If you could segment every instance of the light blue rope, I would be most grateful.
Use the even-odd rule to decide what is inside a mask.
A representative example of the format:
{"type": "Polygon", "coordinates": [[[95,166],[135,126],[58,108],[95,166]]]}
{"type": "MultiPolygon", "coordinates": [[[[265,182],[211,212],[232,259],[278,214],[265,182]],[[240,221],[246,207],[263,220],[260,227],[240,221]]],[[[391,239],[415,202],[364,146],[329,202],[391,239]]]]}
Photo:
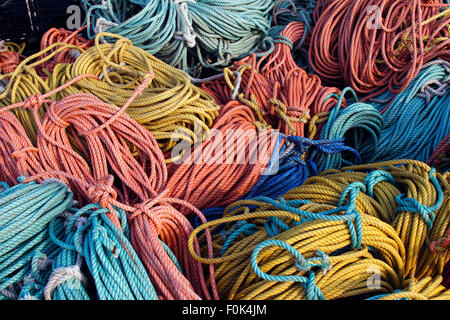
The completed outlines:
{"type": "Polygon", "coordinates": [[[401,194],[396,197],[396,201],[398,205],[396,209],[396,212],[406,211],[420,214],[423,219],[427,225],[429,230],[432,228],[435,217],[435,212],[439,209],[443,202],[443,192],[441,187],[436,177],[436,172],[433,167],[429,173],[430,180],[434,186],[437,192],[438,197],[436,203],[430,207],[422,204],[415,199],[406,196],[406,194],[401,194]]]}
{"type": "MultiPolygon", "coordinates": [[[[328,119],[320,135],[321,139],[339,139],[345,137],[346,145],[356,149],[364,162],[370,157],[378,144],[379,139],[383,125],[382,118],[378,110],[366,103],[355,102],[351,104],[347,103],[347,107],[342,108],[342,102],[345,95],[349,92],[353,95],[353,98],[357,101],[356,93],[351,88],[346,87],[338,98],[338,103],[331,111],[328,119]]],[[[319,172],[329,169],[339,169],[343,166],[353,165],[358,164],[360,159],[348,155],[343,153],[327,154],[320,153],[314,157],[314,161],[317,165],[319,172]]]]}
{"type": "Polygon", "coordinates": [[[315,282],[315,274],[311,269],[315,267],[319,267],[324,271],[330,269],[330,263],[328,255],[327,255],[321,251],[317,251],[317,255],[318,256],[306,259],[303,255],[290,245],[280,240],[266,240],[256,246],[252,253],[251,260],[251,265],[255,273],[261,278],[268,281],[279,282],[297,282],[303,285],[306,291],[306,298],[309,300],[324,300],[324,297],[319,288],[315,282]],[[309,272],[309,277],[294,275],[270,275],[262,271],[259,266],[257,259],[260,251],[269,246],[278,246],[288,251],[294,256],[297,269],[301,271],[309,272]]]}
{"type": "MultiPolygon", "coordinates": [[[[68,223],[69,242],[64,242],[60,240],[51,233],[53,241],[59,245],[65,250],[70,250],[74,254],[78,254],[83,257],[95,284],[96,295],[95,299],[106,300],[157,300],[157,295],[145,269],[127,238],[112,222],[107,216],[108,210],[96,204],[90,204],[78,210],[70,210],[73,214],[68,223]],[[86,218],[86,223],[74,229],[75,224],[82,217],[86,218]]],[[[125,213],[119,209],[115,209],[121,222],[126,224],[125,213]]],[[[70,298],[66,295],[61,295],[63,299],[70,298]]],[[[57,223],[52,221],[51,229],[57,223]]],[[[76,294],[86,295],[82,291],[76,294]]],[[[121,228],[126,229],[125,224],[121,228]]],[[[74,265],[70,264],[63,267],[74,265]]]]}
{"type": "Polygon", "coordinates": [[[156,56],[171,65],[193,74],[195,69],[202,67],[220,70],[224,67],[229,66],[232,60],[240,59],[257,50],[269,29],[271,20],[270,13],[273,6],[273,0],[211,0],[179,1],[179,5],[172,0],[149,0],[145,1],[125,0],[81,0],[87,14],[88,36],[93,38],[96,24],[102,18],[117,25],[111,26],[107,31],[121,35],[128,38],[137,46],[156,56]],[[192,24],[192,33],[195,37],[195,42],[187,41],[183,34],[178,34],[188,27],[188,23],[192,24]],[[188,22],[180,9],[183,5],[187,6],[188,22]]]}

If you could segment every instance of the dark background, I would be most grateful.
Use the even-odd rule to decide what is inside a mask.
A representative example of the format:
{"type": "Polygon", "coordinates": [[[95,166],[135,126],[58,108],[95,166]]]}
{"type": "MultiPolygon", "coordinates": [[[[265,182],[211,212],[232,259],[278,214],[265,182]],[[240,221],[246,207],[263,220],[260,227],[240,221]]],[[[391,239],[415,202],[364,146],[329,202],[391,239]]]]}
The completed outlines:
{"type": "MultiPolygon", "coordinates": [[[[80,1],[70,0],[0,0],[0,40],[12,41],[18,43],[26,42],[27,44],[25,52],[34,52],[39,49],[40,38],[44,32],[53,27],[60,28],[67,28],[67,20],[73,13],[67,13],[67,8],[71,5],[80,5],[80,1]]],[[[85,19],[83,14],[82,19],[85,19]]]]}

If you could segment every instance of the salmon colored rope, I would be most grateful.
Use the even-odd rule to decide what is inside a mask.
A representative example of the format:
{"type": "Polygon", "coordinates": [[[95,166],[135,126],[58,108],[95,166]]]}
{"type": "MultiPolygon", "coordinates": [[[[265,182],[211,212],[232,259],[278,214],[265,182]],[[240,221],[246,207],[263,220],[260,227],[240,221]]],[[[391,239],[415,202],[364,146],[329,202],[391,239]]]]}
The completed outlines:
{"type": "Polygon", "coordinates": [[[172,197],[185,200],[201,209],[218,206],[226,205],[238,199],[248,193],[259,180],[268,166],[278,138],[274,131],[263,122],[259,122],[251,108],[236,101],[232,101],[221,108],[220,113],[212,129],[218,130],[221,134],[204,142],[200,148],[194,148],[192,155],[179,165],[171,168],[173,172],[168,183],[167,187],[172,197]]]}
{"type": "Polygon", "coordinates": [[[315,16],[315,25],[312,36],[309,53],[309,60],[313,68],[322,79],[333,85],[349,85],[359,93],[368,94],[365,100],[388,90],[394,93],[402,91],[418,73],[423,65],[429,61],[437,58],[448,59],[450,52],[449,26],[450,20],[450,8],[443,11],[440,10],[449,6],[440,0],[413,0],[409,1],[397,0],[344,0],[340,1],[320,0],[316,9],[315,16]]]}
{"type": "MultiPolygon", "coordinates": [[[[15,151],[22,152],[20,161],[28,163],[40,163],[41,167],[28,167],[28,172],[21,172],[17,166],[14,173],[3,173],[11,177],[15,174],[30,174],[28,180],[58,177],[68,184],[78,199],[85,203],[98,203],[111,211],[110,217],[116,225],[120,227],[114,208],[120,208],[129,213],[131,232],[131,240],[161,298],[166,299],[183,299],[218,298],[214,278],[214,268],[209,268],[212,296],[208,291],[202,266],[190,257],[187,246],[187,240],[193,229],[188,220],[170,204],[184,206],[198,215],[202,221],[207,222],[200,211],[185,201],[168,197],[166,189],[168,175],[163,155],[155,139],[149,131],[139,125],[126,114],[125,110],[151,81],[154,75],[150,71],[144,81],[135,91],[126,104],[121,108],[103,102],[91,94],[75,94],[56,102],[47,99],[54,91],[42,96],[34,96],[21,103],[2,109],[2,115],[7,115],[5,111],[20,107],[31,109],[38,124],[37,152],[26,152],[30,146],[29,141],[23,141],[21,145],[13,146],[15,151]],[[161,240],[167,244],[181,263],[182,270],[178,269],[176,263],[165,250],[161,240]],[[41,122],[37,112],[42,103],[50,104],[41,122]],[[75,152],[69,138],[69,134],[75,138],[81,154],[75,152]],[[133,145],[134,153],[129,149],[133,145]]],[[[76,78],[58,89],[62,90],[80,78],[76,78]]],[[[8,159],[9,163],[14,163],[14,159],[8,159]]],[[[208,249],[212,256],[212,246],[208,249]]],[[[10,141],[18,136],[14,134],[10,141]]]]}
{"type": "MultiPolygon", "coordinates": [[[[299,22],[292,22],[286,27],[275,41],[275,49],[269,54],[263,54],[259,59],[254,54],[235,63],[235,69],[242,73],[240,87],[245,88],[244,93],[237,96],[238,101],[245,102],[254,99],[263,110],[264,119],[274,128],[278,128],[282,133],[300,136],[318,137],[319,132],[315,130],[311,131],[306,125],[311,118],[318,117],[336,105],[340,90],[336,88],[322,86],[320,78],[316,75],[309,75],[302,69],[298,67],[292,57],[291,50],[296,43],[301,40],[305,31],[304,24],[299,22]]],[[[206,82],[201,86],[221,104],[225,104],[232,99],[237,79],[231,79],[230,72],[225,71],[225,79],[206,82]]]]}
{"type": "Polygon", "coordinates": [[[2,47],[0,47],[0,73],[5,74],[7,74],[13,71],[19,65],[21,61],[20,54],[12,50],[10,50],[6,47],[2,49],[2,47]]]}

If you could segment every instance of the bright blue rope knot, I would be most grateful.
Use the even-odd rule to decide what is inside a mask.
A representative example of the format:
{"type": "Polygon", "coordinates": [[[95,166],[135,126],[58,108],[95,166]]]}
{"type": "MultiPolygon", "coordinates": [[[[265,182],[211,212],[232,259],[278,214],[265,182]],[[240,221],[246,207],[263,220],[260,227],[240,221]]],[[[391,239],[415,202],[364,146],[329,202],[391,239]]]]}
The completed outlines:
{"type": "Polygon", "coordinates": [[[392,176],[392,175],[385,171],[381,170],[376,170],[369,173],[364,180],[364,185],[366,186],[368,195],[373,198],[374,197],[373,192],[373,190],[376,184],[380,182],[385,181],[392,183],[390,184],[395,184],[395,180],[392,176]]]}
{"type": "Polygon", "coordinates": [[[289,230],[289,226],[286,224],[280,219],[274,216],[272,216],[267,219],[264,225],[266,230],[267,234],[272,238],[280,234],[280,230],[285,231],[289,230]]]}
{"type": "Polygon", "coordinates": [[[302,284],[306,291],[306,296],[308,300],[324,300],[324,297],[319,288],[315,282],[315,277],[314,272],[310,270],[315,267],[320,267],[324,272],[330,269],[330,261],[328,255],[320,251],[317,252],[317,256],[307,259],[293,247],[285,242],[280,240],[266,240],[257,245],[253,251],[251,258],[251,265],[255,273],[261,278],[268,281],[281,282],[298,282],[302,284]],[[309,277],[293,275],[270,275],[262,271],[259,266],[257,259],[260,251],[269,246],[278,246],[288,251],[295,257],[295,266],[301,271],[309,272],[309,277]]]}
{"type": "Polygon", "coordinates": [[[409,197],[405,194],[401,194],[396,197],[396,201],[398,205],[396,209],[396,212],[406,211],[420,214],[423,219],[427,225],[428,229],[432,228],[435,217],[434,212],[439,209],[442,204],[443,200],[443,193],[441,187],[438,182],[436,176],[436,172],[433,167],[429,173],[430,180],[436,189],[438,196],[438,198],[434,206],[430,207],[422,204],[415,199],[409,197]]]}
{"type": "Polygon", "coordinates": [[[280,201],[274,200],[267,197],[254,197],[253,200],[269,203],[273,206],[283,210],[297,214],[299,216],[308,220],[343,221],[347,222],[351,238],[351,243],[353,248],[361,248],[363,232],[361,217],[357,210],[355,202],[360,190],[365,190],[365,186],[360,182],[358,183],[352,183],[355,185],[350,184],[344,191],[339,202],[339,206],[335,208],[318,213],[314,213],[298,209],[297,207],[310,202],[305,200],[296,200],[284,201],[284,198],[280,201]],[[343,204],[345,198],[348,193],[350,193],[350,198],[347,205],[343,204]],[[346,211],[344,215],[340,214],[342,211],[346,211]]]}

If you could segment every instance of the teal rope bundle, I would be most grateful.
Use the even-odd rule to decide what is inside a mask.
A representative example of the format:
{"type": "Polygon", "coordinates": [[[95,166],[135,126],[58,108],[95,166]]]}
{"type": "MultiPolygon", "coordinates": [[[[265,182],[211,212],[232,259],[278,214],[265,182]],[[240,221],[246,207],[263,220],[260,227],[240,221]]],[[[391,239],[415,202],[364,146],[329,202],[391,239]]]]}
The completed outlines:
{"type": "MultiPolygon", "coordinates": [[[[321,132],[320,139],[338,139],[345,138],[345,143],[359,152],[363,163],[367,163],[367,159],[371,157],[379,141],[383,125],[383,120],[381,115],[377,109],[370,105],[365,103],[357,102],[357,97],[353,89],[346,87],[338,98],[338,103],[331,111],[327,121],[321,132]],[[352,93],[353,97],[356,102],[351,103],[347,102],[347,106],[342,109],[342,102],[344,97],[347,92],[352,93]]],[[[320,153],[315,156],[313,160],[317,165],[318,173],[328,169],[339,169],[344,166],[353,165],[357,164],[358,160],[352,153],[340,153],[330,154],[320,153]]]]}
{"type": "MultiPolygon", "coordinates": [[[[58,254],[58,246],[50,239],[48,227],[50,222],[56,217],[72,207],[72,192],[64,184],[47,180],[40,184],[34,182],[22,183],[22,177],[16,186],[9,187],[4,183],[0,186],[4,189],[0,194],[0,299],[38,299],[42,296],[48,262],[58,254]]],[[[55,234],[60,235],[64,230],[59,227],[54,230],[55,234]]]]}
{"type": "Polygon", "coordinates": [[[50,231],[51,239],[63,249],[57,259],[45,290],[45,299],[68,300],[82,300],[90,298],[104,300],[157,300],[158,298],[154,288],[142,264],[128,239],[129,233],[125,211],[115,208],[121,224],[122,231],[117,228],[107,216],[108,209],[102,208],[97,204],[91,204],[79,209],[70,209],[70,216],[67,221],[66,237],[65,241],[60,240],[54,231],[61,221],[55,220],[50,224],[50,231]],[[92,276],[95,293],[90,296],[87,291],[87,281],[86,274],[92,276]],[[80,271],[84,264],[89,271],[88,274],[80,271]]]}
{"type": "Polygon", "coordinates": [[[308,258],[304,258],[302,254],[293,247],[285,242],[280,240],[270,239],[262,242],[256,246],[251,256],[251,265],[256,274],[261,278],[268,281],[279,282],[297,282],[305,286],[307,300],[325,300],[320,288],[317,286],[314,272],[310,272],[313,267],[319,267],[324,271],[325,271],[331,268],[329,258],[325,253],[319,250],[316,257],[308,258]],[[309,272],[309,277],[297,275],[270,275],[262,271],[258,265],[258,255],[260,251],[269,246],[277,246],[283,248],[293,255],[296,260],[295,263],[296,268],[301,271],[309,272]]]}
{"type": "Polygon", "coordinates": [[[82,3],[87,13],[88,37],[93,38],[95,33],[106,31],[118,34],[128,38],[137,46],[156,56],[171,65],[195,75],[200,68],[212,68],[218,70],[231,64],[232,60],[242,58],[257,50],[270,27],[271,18],[270,13],[273,6],[272,0],[169,0],[83,0],[82,3]]]}
{"type": "MultiPolygon", "coordinates": [[[[429,160],[433,152],[450,133],[450,94],[448,87],[450,80],[450,63],[443,60],[437,60],[426,64],[405,90],[398,94],[390,104],[382,101],[389,101],[392,97],[391,93],[384,94],[375,99],[374,106],[382,112],[384,124],[378,145],[367,160],[371,162],[399,159],[413,159],[425,162],[429,160]]],[[[366,146],[364,150],[370,148],[366,146]]]]}

